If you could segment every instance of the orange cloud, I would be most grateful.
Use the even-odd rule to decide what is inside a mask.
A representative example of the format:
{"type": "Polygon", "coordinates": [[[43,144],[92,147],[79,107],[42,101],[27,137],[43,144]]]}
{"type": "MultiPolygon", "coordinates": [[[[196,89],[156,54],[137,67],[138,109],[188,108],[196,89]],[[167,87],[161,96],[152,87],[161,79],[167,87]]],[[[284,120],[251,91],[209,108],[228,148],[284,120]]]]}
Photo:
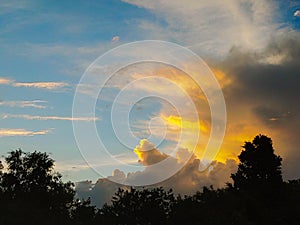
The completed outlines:
{"type": "Polygon", "coordinates": [[[159,162],[167,158],[168,156],[165,154],[158,151],[152,143],[145,139],[144,139],[140,141],[140,145],[136,146],[135,150],[134,148],[134,153],[138,156],[139,160],[140,163],[145,166],[149,166],[159,162]]]}

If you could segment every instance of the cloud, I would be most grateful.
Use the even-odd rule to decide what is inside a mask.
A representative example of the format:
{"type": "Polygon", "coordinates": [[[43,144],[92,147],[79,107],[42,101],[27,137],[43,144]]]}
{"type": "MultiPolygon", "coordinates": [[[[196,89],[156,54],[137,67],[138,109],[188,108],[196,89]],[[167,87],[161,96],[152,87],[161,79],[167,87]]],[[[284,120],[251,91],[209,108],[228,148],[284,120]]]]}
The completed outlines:
{"type": "MultiPolygon", "coordinates": [[[[245,134],[253,136],[259,133],[264,133],[268,135],[273,139],[277,153],[283,157],[284,175],[285,179],[293,179],[297,177],[299,173],[299,168],[298,163],[300,159],[299,146],[300,124],[300,110],[299,103],[300,90],[298,86],[300,82],[299,73],[300,67],[299,63],[300,59],[300,34],[296,32],[291,32],[282,37],[273,39],[264,50],[257,52],[244,51],[239,48],[233,48],[227,57],[221,64],[222,69],[234,82],[223,90],[227,100],[228,122],[227,138],[225,137],[224,144],[229,143],[232,138],[247,140],[245,134]],[[276,63],[266,61],[265,59],[276,55],[284,55],[283,59],[276,63]]],[[[236,142],[232,139],[232,143],[236,142]]]]}
{"type": "Polygon", "coordinates": [[[294,16],[296,17],[300,17],[300,10],[298,10],[294,12],[294,16]]]}
{"type": "MultiPolygon", "coordinates": [[[[223,61],[212,61],[211,64],[222,74],[220,79],[224,79],[225,85],[222,86],[227,103],[228,119],[228,127],[222,148],[217,158],[223,161],[214,161],[208,169],[204,171],[198,170],[202,163],[194,154],[179,172],[167,180],[156,185],[168,188],[173,188],[176,193],[190,194],[199,189],[204,185],[212,185],[220,187],[230,180],[230,174],[235,172],[238,163],[231,158],[236,158],[240,151],[240,146],[246,141],[250,140],[259,133],[268,134],[273,140],[276,153],[283,157],[283,171],[285,179],[295,179],[299,174],[299,166],[300,154],[299,150],[300,120],[300,108],[299,103],[300,90],[298,86],[300,82],[298,74],[300,70],[300,34],[296,32],[291,32],[282,37],[275,37],[261,51],[250,51],[240,47],[233,47],[223,61]]],[[[121,171],[116,171],[111,177],[124,181],[134,182],[135,180],[149,177],[165,171],[152,170],[150,166],[163,160],[166,153],[162,153],[147,141],[144,141],[135,149],[140,161],[145,167],[144,171],[133,172],[126,175],[121,171]],[[151,151],[141,151],[147,149],[151,151]]],[[[86,193],[99,207],[105,201],[110,201],[109,197],[117,188],[107,178],[101,178],[86,193]],[[95,189],[102,200],[98,201],[95,189]]],[[[174,166],[184,162],[189,156],[187,148],[180,148],[175,156],[169,156],[174,166]]]]}
{"type": "Polygon", "coordinates": [[[152,143],[145,139],[144,139],[140,141],[140,145],[136,146],[135,150],[134,148],[134,153],[139,157],[139,161],[142,165],[147,166],[155,164],[167,158],[168,156],[165,154],[158,151],[152,143]]]}
{"type": "Polygon", "coordinates": [[[16,82],[16,81],[1,77],[0,78],[0,85],[8,85],[16,87],[23,87],[34,88],[50,90],[55,90],[70,86],[70,84],[63,82],[16,82]]]}
{"type": "MultiPolygon", "coordinates": [[[[119,170],[115,170],[112,175],[106,178],[101,178],[94,184],[90,181],[84,181],[76,184],[76,190],[78,197],[83,198],[91,197],[92,203],[100,207],[105,203],[109,203],[112,196],[119,187],[126,188],[126,186],[117,184],[109,180],[118,181],[124,183],[128,182],[130,183],[143,178],[147,179],[151,176],[157,176],[162,173],[164,173],[163,168],[157,169],[150,166],[167,158],[171,159],[170,167],[167,168],[172,170],[173,166],[181,164],[188,154],[186,154],[188,150],[186,149],[179,149],[176,159],[167,155],[154,148],[154,145],[150,142],[146,140],[142,140],[139,146],[136,147],[134,151],[139,156],[139,161],[143,163],[145,170],[126,174],[119,170]],[[139,154],[143,149],[145,154],[139,154]]],[[[182,168],[182,169],[169,179],[157,184],[149,186],[149,188],[161,186],[167,189],[172,188],[175,193],[187,194],[191,194],[201,189],[200,187],[212,185],[217,188],[222,187],[229,181],[230,174],[236,171],[237,167],[236,161],[232,160],[228,160],[224,163],[215,161],[211,164],[210,168],[204,171],[200,171],[201,161],[194,155],[191,157],[182,168]]]]}
{"type": "Polygon", "coordinates": [[[85,181],[77,182],[76,185],[76,197],[80,199],[86,199],[90,197],[91,199],[91,204],[100,207],[102,207],[104,203],[108,203],[110,202],[112,197],[120,187],[124,188],[124,186],[118,184],[111,181],[106,178],[99,178],[95,184],[92,183],[92,181],[85,181]]]}
{"type": "Polygon", "coordinates": [[[22,136],[27,136],[44,135],[49,133],[53,130],[52,129],[36,131],[32,131],[24,129],[0,129],[0,137],[5,137],[22,136]]]}
{"type": "Polygon", "coordinates": [[[30,87],[42,89],[52,90],[62,88],[68,86],[69,86],[69,84],[62,82],[16,82],[18,83],[14,83],[13,86],[18,87],[30,87]]]}
{"type": "Polygon", "coordinates": [[[1,78],[0,76],[0,85],[4,84],[8,84],[12,83],[12,80],[5,78],[1,78]]]}
{"type": "Polygon", "coordinates": [[[260,1],[251,0],[246,2],[242,0],[230,1],[224,1],[220,0],[212,1],[206,0],[200,1],[196,0],[192,0],[187,4],[181,0],[167,1],[160,0],[156,1],[138,0],[122,0],[125,2],[147,9],[156,15],[160,20],[164,22],[163,24],[156,21],[149,21],[144,19],[140,21],[140,28],[144,30],[145,35],[153,39],[158,38],[166,40],[173,40],[194,50],[198,53],[210,56],[224,57],[232,46],[241,46],[246,49],[260,49],[264,47],[270,38],[283,30],[283,28],[279,29],[280,22],[278,20],[279,8],[275,1],[264,0],[260,1]]]}
{"type": "Polygon", "coordinates": [[[17,118],[29,120],[53,120],[70,121],[83,121],[90,122],[100,120],[100,118],[96,117],[69,117],[51,116],[38,116],[22,114],[6,114],[2,116],[2,119],[15,118],[17,118]]]}
{"type": "Polygon", "coordinates": [[[25,108],[25,107],[29,107],[41,109],[45,109],[47,107],[42,104],[47,103],[47,101],[39,100],[33,100],[31,101],[0,101],[0,106],[18,107],[25,108]]]}
{"type": "Polygon", "coordinates": [[[111,41],[114,42],[118,42],[120,38],[118,37],[120,36],[114,36],[111,41]]]}

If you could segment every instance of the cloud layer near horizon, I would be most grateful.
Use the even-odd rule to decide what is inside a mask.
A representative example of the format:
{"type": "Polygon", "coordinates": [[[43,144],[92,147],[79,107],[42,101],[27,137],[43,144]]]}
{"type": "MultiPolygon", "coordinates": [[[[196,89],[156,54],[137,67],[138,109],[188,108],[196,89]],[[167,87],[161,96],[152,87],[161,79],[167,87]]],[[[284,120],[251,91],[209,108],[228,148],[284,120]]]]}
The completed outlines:
{"type": "Polygon", "coordinates": [[[159,183],[148,186],[146,187],[163,187],[167,189],[172,188],[175,193],[179,193],[183,195],[188,194],[192,194],[199,190],[204,186],[208,186],[212,185],[216,188],[223,187],[230,179],[230,174],[236,172],[237,164],[235,160],[228,160],[224,163],[214,161],[207,169],[200,171],[202,165],[200,160],[194,155],[189,154],[187,149],[179,149],[175,158],[162,153],[157,149],[155,149],[153,144],[146,140],[141,140],[140,145],[138,145],[134,151],[137,155],[141,164],[145,166],[145,170],[125,174],[124,172],[117,169],[113,172],[112,176],[105,178],[101,178],[94,184],[90,181],[84,181],[76,183],[76,187],[77,197],[82,198],[91,198],[92,203],[100,207],[105,203],[109,203],[113,194],[114,194],[119,187],[126,188],[125,185],[118,184],[112,181],[124,183],[132,183],[139,182],[144,179],[146,184],[146,179],[166,173],[166,170],[174,170],[178,165],[182,164],[182,169],[169,178],[159,183]],[[168,168],[162,167],[155,168],[150,166],[161,162],[167,158],[172,160],[170,164],[169,162],[168,168]],[[187,154],[190,158],[189,159],[185,158],[187,154]]]}

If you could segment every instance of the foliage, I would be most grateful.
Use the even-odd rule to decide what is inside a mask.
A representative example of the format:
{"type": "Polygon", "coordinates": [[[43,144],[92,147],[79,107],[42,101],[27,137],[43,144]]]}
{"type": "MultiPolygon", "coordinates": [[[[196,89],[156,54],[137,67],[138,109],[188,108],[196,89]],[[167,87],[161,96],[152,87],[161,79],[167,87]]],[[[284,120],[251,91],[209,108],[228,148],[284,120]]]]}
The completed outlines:
{"type": "Polygon", "coordinates": [[[99,212],[99,219],[103,219],[110,224],[167,224],[168,220],[170,216],[172,204],[173,204],[175,199],[172,190],[166,191],[162,188],[146,189],[139,190],[132,188],[128,189],[130,190],[119,189],[113,198],[111,205],[106,204],[99,212]]]}
{"type": "Polygon", "coordinates": [[[0,225],[9,224],[71,224],[71,220],[70,213],[76,201],[74,199],[75,193],[72,182],[64,183],[61,179],[61,175],[53,171],[54,161],[45,153],[36,152],[30,153],[24,153],[21,149],[9,153],[9,154],[5,159],[7,166],[7,171],[2,172],[0,182],[1,191],[0,198],[1,202],[0,209],[1,213],[0,220],[0,225]]]}
{"type": "Polygon", "coordinates": [[[281,157],[274,154],[274,150],[272,145],[272,141],[269,137],[262,135],[257,135],[252,142],[245,142],[244,149],[239,156],[240,164],[239,164],[237,173],[231,176],[234,182],[235,188],[240,189],[248,189],[250,190],[264,188],[264,186],[269,186],[266,188],[275,188],[281,185],[283,181],[281,171],[281,164],[282,160],[281,157]]]}
{"type": "Polygon", "coordinates": [[[187,224],[192,225],[196,224],[215,225],[219,224],[244,225],[298,225],[300,220],[300,180],[283,182],[281,171],[281,157],[274,154],[271,138],[259,134],[252,142],[246,142],[239,157],[240,161],[237,172],[232,174],[233,184],[229,184],[224,188],[216,190],[212,187],[205,187],[194,195],[188,196],[175,196],[172,190],[167,191],[162,188],[135,188],[131,187],[119,189],[113,197],[111,203],[105,205],[99,210],[90,204],[90,200],[76,200],[73,184],[69,182],[63,183],[60,174],[54,171],[54,161],[45,153],[36,152],[26,153],[20,150],[12,151],[5,159],[6,169],[0,161],[0,225],[14,225],[18,224],[27,225],[43,224],[86,225],[114,224],[141,225],[162,224],[166,225],[187,224]]]}

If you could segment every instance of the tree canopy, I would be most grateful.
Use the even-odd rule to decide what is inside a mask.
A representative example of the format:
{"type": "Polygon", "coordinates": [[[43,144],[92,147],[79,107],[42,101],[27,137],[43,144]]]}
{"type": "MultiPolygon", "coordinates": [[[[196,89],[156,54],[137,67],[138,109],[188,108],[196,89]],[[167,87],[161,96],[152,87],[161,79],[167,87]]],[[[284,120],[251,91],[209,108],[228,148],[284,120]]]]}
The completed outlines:
{"type": "Polygon", "coordinates": [[[7,166],[7,170],[1,172],[0,185],[1,194],[0,197],[1,202],[0,209],[1,213],[0,220],[0,224],[71,224],[70,217],[70,212],[72,208],[77,202],[74,198],[75,194],[73,184],[69,182],[65,183],[62,180],[60,174],[54,171],[54,161],[45,153],[38,152],[26,153],[19,149],[11,152],[9,154],[5,159],[7,166]]]}
{"type": "Polygon", "coordinates": [[[282,158],[274,153],[273,145],[271,138],[264,135],[259,135],[254,138],[252,142],[245,142],[244,146],[242,151],[238,157],[240,161],[237,173],[230,175],[234,182],[234,187],[238,189],[259,190],[259,189],[269,191],[270,188],[277,189],[283,184],[282,173],[282,158]]]}
{"type": "Polygon", "coordinates": [[[122,224],[126,225],[177,224],[195,224],[216,225],[220,224],[251,225],[298,225],[300,220],[300,180],[296,180],[284,182],[282,178],[281,157],[275,154],[271,139],[263,135],[258,135],[250,142],[245,142],[243,149],[239,157],[240,162],[236,173],[231,175],[234,184],[228,184],[224,188],[216,190],[212,187],[200,187],[198,192],[190,196],[175,195],[172,190],[165,190],[161,188],[141,188],[137,189],[132,187],[120,188],[113,197],[111,202],[98,209],[91,205],[89,200],[79,200],[75,198],[74,184],[67,182],[63,182],[60,174],[54,171],[54,161],[45,153],[38,152],[26,153],[21,150],[11,151],[6,158],[4,165],[0,162],[0,225],[7,225],[42,225],[65,224],[79,225],[122,224]]]}

